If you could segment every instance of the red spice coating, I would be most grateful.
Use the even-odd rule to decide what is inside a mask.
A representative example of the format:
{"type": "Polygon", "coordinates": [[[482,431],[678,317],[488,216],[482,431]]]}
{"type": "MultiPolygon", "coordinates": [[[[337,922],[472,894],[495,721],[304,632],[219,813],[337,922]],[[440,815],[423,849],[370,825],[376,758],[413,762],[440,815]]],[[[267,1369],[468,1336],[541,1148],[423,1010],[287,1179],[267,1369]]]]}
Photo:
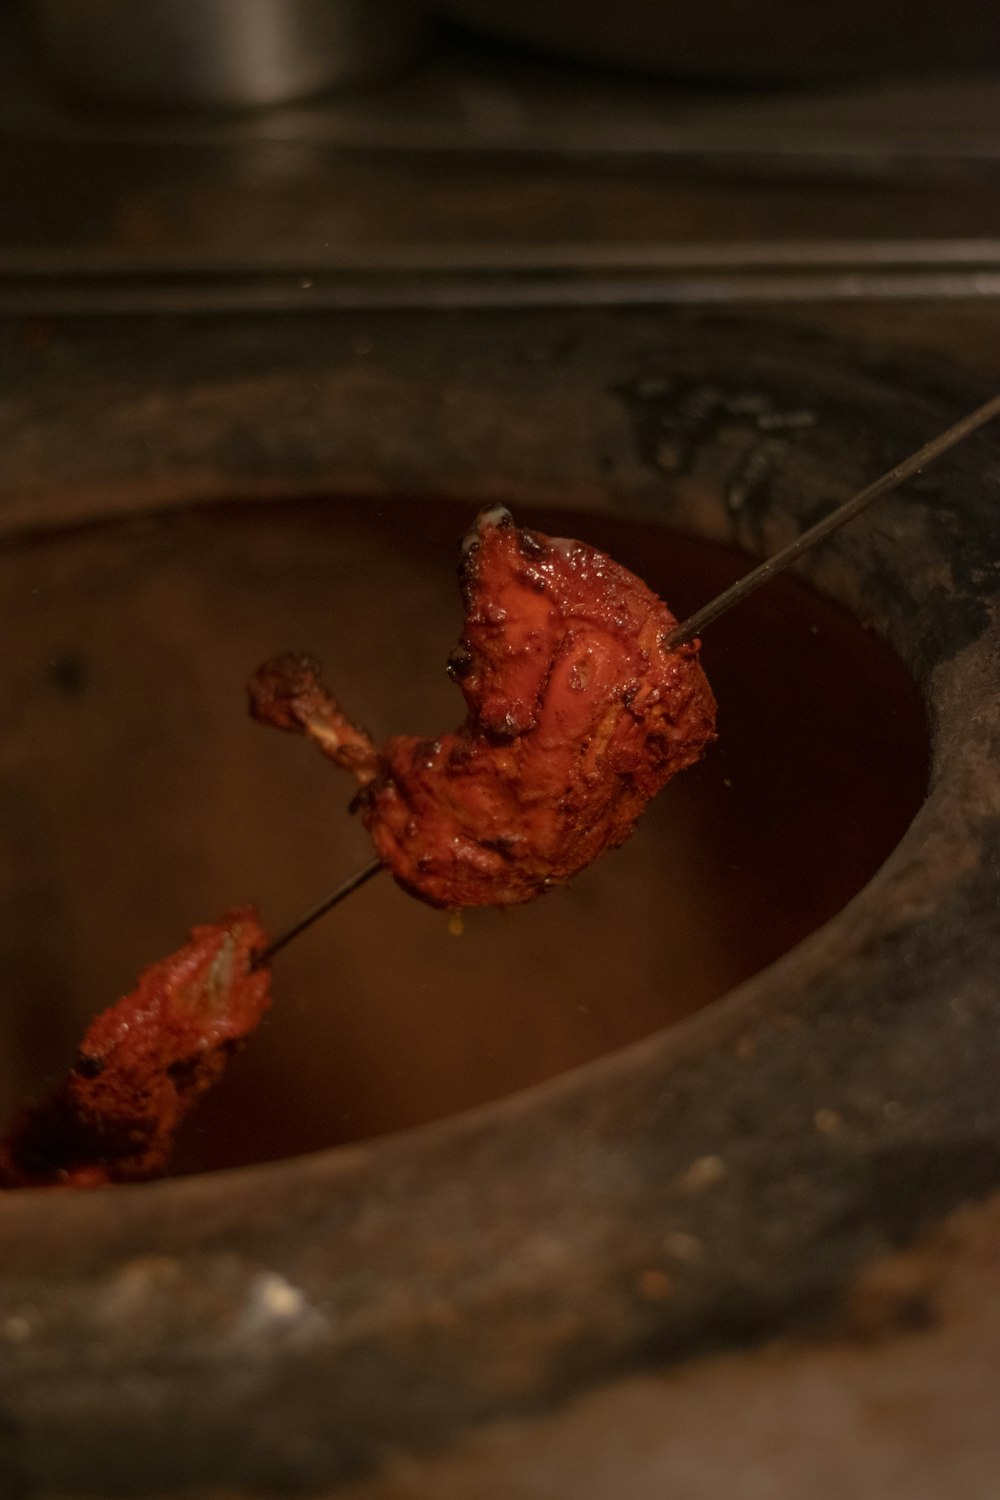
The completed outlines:
{"type": "Polygon", "coordinates": [[[134,990],[96,1018],[85,1035],[75,1066],[49,1100],[23,1111],[0,1146],[0,1187],[63,1185],[85,1187],[151,1178],[163,1174],[178,1126],[200,1095],[219,1079],[233,1050],[256,1026],[270,1003],[270,974],[265,965],[251,972],[251,960],[268,942],[252,907],[233,909],[217,925],[196,927],[181,950],[144,970],[134,990]]]}
{"type": "Polygon", "coordinates": [[[466,615],[464,635],[448,666],[464,693],[469,714],[463,727],[434,741],[395,736],[377,752],[363,731],[350,723],[319,681],[317,666],[307,658],[286,656],[265,665],[250,684],[252,710],[258,718],[311,735],[330,758],[359,777],[357,806],[379,854],[403,888],[436,907],[454,908],[528,901],[566,880],[630,834],[645,804],[675,773],[697,760],[714,736],[715,700],[698,662],[699,642],[668,651],[662,641],[677,620],[643,582],[604,554],[582,542],[554,539],[515,526],[506,510],[483,512],[464,543],[461,576],[466,615]]]}

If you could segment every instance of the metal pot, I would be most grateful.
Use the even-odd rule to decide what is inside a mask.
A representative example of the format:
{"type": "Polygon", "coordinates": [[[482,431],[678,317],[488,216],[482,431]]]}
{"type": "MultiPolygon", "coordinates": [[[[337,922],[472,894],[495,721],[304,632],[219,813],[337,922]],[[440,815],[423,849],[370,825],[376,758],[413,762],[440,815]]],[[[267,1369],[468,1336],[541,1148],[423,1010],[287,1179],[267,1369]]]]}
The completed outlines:
{"type": "Polygon", "coordinates": [[[50,74],[61,87],[76,95],[142,105],[228,109],[272,105],[358,79],[377,77],[398,67],[409,54],[419,31],[419,11],[407,0],[219,0],[34,0],[32,7],[38,39],[50,74]]]}
{"type": "Polygon", "coordinates": [[[949,7],[905,4],[890,0],[874,5],[855,0],[846,3],[792,4],[785,0],[760,0],[751,7],[736,0],[713,0],[695,5],[648,0],[624,0],[612,6],[593,0],[443,0],[452,16],[495,34],[526,42],[581,60],[700,78],[739,81],[781,81],[967,63],[976,65],[1000,49],[1000,11],[973,0],[961,0],[949,7]]]}

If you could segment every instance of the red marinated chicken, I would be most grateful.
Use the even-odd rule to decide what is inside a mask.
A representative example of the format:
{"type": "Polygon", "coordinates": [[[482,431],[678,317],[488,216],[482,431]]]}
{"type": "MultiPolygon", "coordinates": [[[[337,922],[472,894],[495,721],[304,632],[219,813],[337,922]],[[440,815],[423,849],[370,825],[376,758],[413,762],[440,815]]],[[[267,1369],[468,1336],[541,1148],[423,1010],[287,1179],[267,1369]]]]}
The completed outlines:
{"type": "Polygon", "coordinates": [[[469,706],[464,726],[435,740],[395,736],[379,750],[345,715],[320,682],[318,666],[307,657],[284,655],[262,666],[249,684],[251,711],[260,720],[309,735],[334,762],[353,773],[362,787],[355,802],[384,863],[403,887],[437,908],[506,905],[532,899],[569,878],[630,834],[646,802],[677,772],[696,761],[714,736],[715,700],[698,661],[697,641],[669,651],[662,642],[676,619],[643,582],[601,552],[581,542],[555,539],[515,526],[507,510],[483,512],[464,542],[461,578],[466,617],[463,637],[448,665],[469,706]]]}
{"type": "Polygon", "coordinates": [[[255,1027],[270,1003],[270,975],[266,967],[251,968],[253,956],[266,946],[266,938],[251,907],[232,911],[218,925],[197,927],[181,950],[144,971],[134,991],[95,1019],[84,1038],[74,1067],[48,1101],[23,1111],[0,1146],[0,1186],[100,1186],[109,1182],[142,1180],[163,1174],[178,1125],[199,1097],[221,1077],[230,1054],[255,1027]]]}

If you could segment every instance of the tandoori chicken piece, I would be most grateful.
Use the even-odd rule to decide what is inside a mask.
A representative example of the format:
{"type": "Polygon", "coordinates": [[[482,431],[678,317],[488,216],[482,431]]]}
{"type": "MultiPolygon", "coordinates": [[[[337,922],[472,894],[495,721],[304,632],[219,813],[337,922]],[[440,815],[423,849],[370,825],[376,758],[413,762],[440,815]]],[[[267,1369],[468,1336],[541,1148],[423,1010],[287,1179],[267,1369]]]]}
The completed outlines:
{"type": "Polygon", "coordinates": [[[715,701],[698,659],[698,641],[668,651],[663,640],[677,620],[643,582],[603,553],[581,542],[554,538],[515,526],[509,512],[499,507],[481,513],[464,542],[460,575],[466,615],[464,634],[448,665],[469,706],[465,725],[437,740],[392,737],[380,749],[347,718],[320,680],[318,665],[308,657],[287,654],[263,665],[249,683],[251,713],[261,721],[309,735],[332,761],[355,774],[361,788],[355,803],[381,857],[402,887],[435,907],[452,908],[525,902],[562,883],[630,834],[646,802],[677,772],[697,761],[714,735],[715,701]]]}
{"type": "Polygon", "coordinates": [[[111,1182],[144,1180],[164,1173],[178,1126],[200,1096],[220,1079],[230,1055],[256,1026],[270,1003],[270,974],[267,966],[252,967],[254,957],[268,942],[252,908],[233,909],[217,925],[196,927],[182,949],[144,971],[134,990],[96,1018],[85,1035],[75,1065],[49,1100],[23,1110],[0,1146],[0,1187],[47,1186],[97,1187],[111,1182]]]}

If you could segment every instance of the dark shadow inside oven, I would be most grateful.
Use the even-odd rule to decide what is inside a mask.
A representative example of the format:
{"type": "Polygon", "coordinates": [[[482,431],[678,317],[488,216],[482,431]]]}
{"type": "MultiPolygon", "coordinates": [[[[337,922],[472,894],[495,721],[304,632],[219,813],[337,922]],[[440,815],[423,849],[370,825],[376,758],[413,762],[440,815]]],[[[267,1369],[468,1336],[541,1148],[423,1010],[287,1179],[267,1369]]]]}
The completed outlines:
{"type": "MultiPolygon", "coordinates": [[[[39,1094],[70,1060],[88,1018],[130,987],[139,970],[230,904],[253,900],[276,929],[370,857],[365,834],[346,811],[352,785],[307,746],[256,726],[246,716],[242,682],[260,659],[290,647],[318,654],[346,708],[375,733],[440,731],[460,721],[463,704],[442,668],[461,625],[454,568],[470,510],[449,500],[319,499],[183,509],[11,543],[0,555],[0,610],[18,623],[18,650],[3,672],[5,736],[0,806],[0,976],[4,997],[2,1109],[39,1094]]],[[[879,867],[907,827],[925,792],[929,748],[921,703],[901,664],[856,618],[798,581],[782,578],[710,629],[703,658],[719,701],[719,744],[655,800],[632,840],[547,899],[509,913],[472,912],[456,938],[447,920],[379,878],[275,962],[275,1008],[219,1090],[201,1105],[183,1134],[176,1169],[189,1172],[290,1155],[438,1118],[552,1076],[685,1017],[772,961],[836,913],[879,867]]],[[[531,525],[593,542],[639,572],[681,617],[747,569],[746,556],[645,523],[563,512],[530,512],[531,525]]]]}

